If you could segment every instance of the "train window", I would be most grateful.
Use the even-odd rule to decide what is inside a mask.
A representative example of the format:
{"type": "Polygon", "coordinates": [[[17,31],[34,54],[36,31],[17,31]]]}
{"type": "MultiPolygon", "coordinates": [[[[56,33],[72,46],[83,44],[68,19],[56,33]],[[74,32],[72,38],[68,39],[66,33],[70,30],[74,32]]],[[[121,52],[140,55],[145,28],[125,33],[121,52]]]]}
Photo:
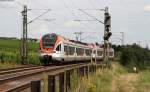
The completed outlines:
{"type": "Polygon", "coordinates": [[[50,48],[54,47],[56,39],[57,39],[57,35],[55,34],[48,34],[42,37],[42,44],[44,48],[50,48]]]}
{"type": "Polygon", "coordinates": [[[80,52],[82,56],[84,53],[84,49],[83,50],[82,47],[80,52]]]}
{"type": "Polygon", "coordinates": [[[83,55],[84,53],[84,49],[80,48],[77,48],[76,51],[77,55],[83,55]]]}
{"type": "Polygon", "coordinates": [[[94,50],[93,53],[94,55],[96,52],[96,50],[94,50]]]}
{"type": "Polygon", "coordinates": [[[75,51],[75,47],[73,47],[69,46],[69,55],[73,55],[75,51]]]}
{"type": "Polygon", "coordinates": [[[56,51],[61,51],[61,44],[57,46],[56,51]]]}
{"type": "Polygon", "coordinates": [[[69,55],[71,55],[71,49],[69,45],[67,50],[69,55]]]}
{"type": "Polygon", "coordinates": [[[87,56],[90,56],[92,52],[92,50],[90,49],[86,49],[85,52],[87,56]]]}
{"type": "Polygon", "coordinates": [[[103,52],[101,51],[97,51],[97,55],[100,56],[104,55],[103,54],[103,52]]]}
{"type": "Polygon", "coordinates": [[[67,47],[68,46],[64,45],[64,51],[68,56],[68,52],[67,47]]]}
{"type": "Polygon", "coordinates": [[[64,46],[64,52],[68,51],[67,50],[67,46],[65,44],[64,46]]]}

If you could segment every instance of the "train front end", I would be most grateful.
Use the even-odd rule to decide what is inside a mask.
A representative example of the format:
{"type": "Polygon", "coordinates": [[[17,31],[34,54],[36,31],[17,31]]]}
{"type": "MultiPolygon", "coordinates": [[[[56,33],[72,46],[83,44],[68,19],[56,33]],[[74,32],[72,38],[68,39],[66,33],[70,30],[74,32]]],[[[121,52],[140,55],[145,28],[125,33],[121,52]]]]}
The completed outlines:
{"type": "Polygon", "coordinates": [[[47,34],[42,37],[40,41],[40,59],[41,63],[45,65],[50,65],[48,64],[52,63],[52,54],[55,53],[54,49],[57,38],[57,35],[53,33],[51,34],[47,34]]]}

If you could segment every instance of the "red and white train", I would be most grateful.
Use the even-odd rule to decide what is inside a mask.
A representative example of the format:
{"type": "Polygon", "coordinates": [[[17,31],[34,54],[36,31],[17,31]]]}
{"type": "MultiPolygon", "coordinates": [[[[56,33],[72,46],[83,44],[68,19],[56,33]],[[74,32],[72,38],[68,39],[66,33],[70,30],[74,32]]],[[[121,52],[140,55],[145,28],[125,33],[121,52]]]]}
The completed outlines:
{"type": "MultiPolygon", "coordinates": [[[[60,63],[67,62],[73,62],[86,61],[90,61],[91,59],[91,58],[99,60],[103,59],[103,48],[101,48],[98,46],[90,44],[80,42],[72,40],[67,39],[61,36],[54,33],[50,34],[47,34],[42,37],[40,41],[40,58],[41,62],[45,65],[48,65],[50,63],[55,63],[62,62],[60,63]]],[[[111,47],[109,50],[107,50],[109,58],[113,58],[114,56],[114,51],[111,47]]]]}

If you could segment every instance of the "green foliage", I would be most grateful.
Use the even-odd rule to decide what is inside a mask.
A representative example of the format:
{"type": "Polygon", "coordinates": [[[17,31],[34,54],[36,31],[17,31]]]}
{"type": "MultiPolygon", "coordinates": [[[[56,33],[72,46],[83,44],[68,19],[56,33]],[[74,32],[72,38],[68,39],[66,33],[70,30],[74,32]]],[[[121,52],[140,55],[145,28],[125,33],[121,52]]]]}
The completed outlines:
{"type": "Polygon", "coordinates": [[[142,71],[139,75],[139,76],[138,80],[133,84],[137,85],[135,86],[137,90],[137,92],[149,92],[150,88],[150,71],[142,71]]]}
{"type": "Polygon", "coordinates": [[[78,75],[76,69],[74,69],[74,71],[72,75],[71,76],[71,83],[72,81],[71,86],[71,90],[75,90],[77,88],[78,82],[78,75]]]}
{"type": "MultiPolygon", "coordinates": [[[[21,60],[20,52],[5,51],[4,51],[0,51],[0,62],[3,63],[10,63],[21,64],[22,63],[21,60]]],[[[28,62],[25,63],[27,64],[40,65],[40,61],[39,58],[38,53],[34,52],[29,52],[28,58],[28,62]]]]}
{"type": "MultiPolygon", "coordinates": [[[[21,64],[21,60],[20,49],[20,44],[21,44],[20,40],[1,40],[0,38],[0,63],[6,63],[17,64],[21,64]]],[[[39,54],[38,52],[39,50],[39,43],[34,43],[28,42],[28,62],[25,63],[28,64],[40,65],[39,57],[38,53],[39,54]]]]}
{"type": "Polygon", "coordinates": [[[120,59],[121,64],[127,67],[131,70],[134,66],[141,70],[143,69],[147,69],[145,68],[149,67],[150,63],[150,51],[148,49],[144,48],[141,47],[135,44],[131,45],[128,45],[123,47],[122,49],[122,53],[120,59]]]}
{"type": "MultiPolygon", "coordinates": [[[[0,39],[0,52],[1,50],[10,51],[16,51],[20,50],[21,41],[19,40],[4,40],[0,39]]],[[[38,51],[39,49],[39,43],[36,43],[28,42],[28,47],[29,51],[38,51]]]]}
{"type": "MultiPolygon", "coordinates": [[[[88,79],[87,77],[83,77],[78,79],[79,81],[78,83],[75,81],[75,85],[78,85],[73,87],[76,87],[70,91],[73,92],[110,92],[111,88],[110,90],[111,83],[113,79],[113,75],[112,71],[107,70],[103,70],[101,71],[96,72],[98,73],[93,73],[89,74],[89,75],[88,79]]],[[[74,82],[72,82],[73,83],[74,85],[74,82]]]]}
{"type": "Polygon", "coordinates": [[[39,58],[39,54],[35,52],[30,52],[28,58],[29,64],[37,65],[41,65],[39,58]]]}

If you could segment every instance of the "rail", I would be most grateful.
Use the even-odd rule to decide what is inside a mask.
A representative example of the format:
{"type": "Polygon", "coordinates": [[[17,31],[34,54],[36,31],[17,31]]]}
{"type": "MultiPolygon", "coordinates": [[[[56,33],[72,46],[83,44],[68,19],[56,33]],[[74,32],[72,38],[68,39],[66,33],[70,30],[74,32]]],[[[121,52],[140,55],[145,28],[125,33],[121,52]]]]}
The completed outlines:
{"type": "MultiPolygon", "coordinates": [[[[94,64],[96,65],[90,64],[86,64],[84,65],[77,65],[73,67],[68,67],[58,70],[54,71],[50,73],[49,72],[48,79],[48,92],[55,92],[56,88],[55,89],[56,85],[56,77],[59,77],[59,92],[70,92],[71,82],[71,76],[76,70],[78,77],[81,77],[86,76],[88,79],[89,73],[93,72],[91,73],[95,73],[97,69],[101,68],[100,69],[107,67],[105,66],[107,65],[99,64],[94,64]]],[[[24,90],[30,89],[30,92],[41,92],[41,84],[42,80],[33,80],[35,81],[30,81],[30,82],[17,87],[6,90],[4,91],[7,92],[22,92],[20,91],[24,90]]]]}

